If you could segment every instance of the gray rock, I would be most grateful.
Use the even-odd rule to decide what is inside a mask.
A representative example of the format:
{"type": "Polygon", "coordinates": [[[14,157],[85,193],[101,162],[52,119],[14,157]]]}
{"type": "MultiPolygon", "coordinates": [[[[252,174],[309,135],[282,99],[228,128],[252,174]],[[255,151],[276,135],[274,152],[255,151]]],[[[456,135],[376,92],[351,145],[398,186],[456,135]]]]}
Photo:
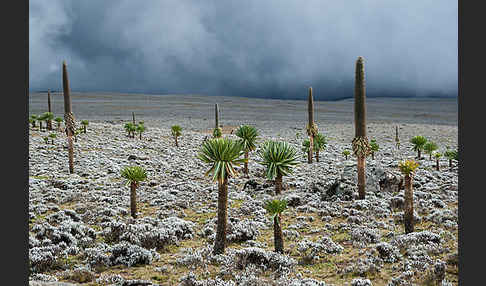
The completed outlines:
{"type": "Polygon", "coordinates": [[[352,280],[351,285],[352,286],[372,286],[371,280],[367,279],[356,278],[352,280]]]}

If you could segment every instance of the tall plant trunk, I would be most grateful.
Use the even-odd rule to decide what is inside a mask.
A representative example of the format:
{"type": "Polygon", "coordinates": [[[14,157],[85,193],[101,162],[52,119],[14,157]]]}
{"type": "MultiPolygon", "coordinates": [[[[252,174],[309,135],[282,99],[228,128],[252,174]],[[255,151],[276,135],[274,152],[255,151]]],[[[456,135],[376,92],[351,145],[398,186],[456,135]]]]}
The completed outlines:
{"type": "Polygon", "coordinates": [[[278,172],[275,180],[275,191],[276,195],[280,195],[282,190],[282,175],[279,173],[278,172]]]}
{"type": "Polygon", "coordinates": [[[39,121],[39,130],[42,131],[42,121],[39,121]]]}
{"type": "Polygon", "coordinates": [[[174,136],[175,138],[175,143],[176,147],[179,147],[178,142],[178,136],[174,136]]]}
{"type": "Polygon", "coordinates": [[[66,62],[63,60],[63,84],[64,102],[64,106],[65,112],[64,116],[66,128],[66,132],[68,139],[68,146],[69,164],[69,168],[71,175],[74,171],[74,146],[72,140],[72,138],[75,132],[75,123],[74,116],[72,112],[71,100],[67,68],[66,62]]]}
{"type": "Polygon", "coordinates": [[[421,159],[421,151],[422,150],[418,149],[418,159],[421,159]]]}
{"type": "Polygon", "coordinates": [[[218,189],[218,210],[217,227],[214,247],[213,252],[214,255],[219,254],[223,254],[225,250],[226,242],[226,237],[227,215],[227,200],[228,192],[227,188],[228,180],[226,177],[223,182],[219,184],[218,189]]]}
{"type": "Polygon", "coordinates": [[[374,152],[371,153],[372,159],[373,161],[374,159],[374,152]]]}
{"type": "MultiPolygon", "coordinates": [[[[365,83],[364,64],[364,60],[362,57],[358,57],[356,64],[355,77],[354,104],[355,134],[355,138],[361,138],[365,142],[367,147],[362,146],[369,149],[369,145],[367,145],[366,118],[366,96],[365,83]]],[[[358,184],[359,199],[365,199],[365,190],[366,180],[365,175],[366,155],[368,154],[357,154],[358,184]]]]}
{"type": "MultiPolygon", "coordinates": [[[[51,100],[50,89],[48,89],[48,112],[52,112],[51,109],[51,100]]],[[[47,128],[48,130],[52,130],[52,120],[49,119],[47,122],[47,128]]]]}
{"type": "Polygon", "coordinates": [[[398,130],[398,126],[396,126],[396,138],[395,138],[397,149],[401,148],[400,147],[399,140],[398,130]]]}
{"type": "Polygon", "coordinates": [[[309,164],[313,163],[313,137],[311,136],[309,136],[309,143],[308,158],[308,162],[309,164]]]}
{"type": "Polygon", "coordinates": [[[357,161],[358,177],[358,187],[359,199],[365,199],[365,186],[366,182],[365,173],[365,166],[366,162],[365,157],[358,157],[357,161]]]}
{"type": "Polygon", "coordinates": [[[452,159],[449,159],[449,167],[452,168],[452,159]]]}
{"type": "Polygon", "coordinates": [[[74,172],[74,147],[73,138],[72,136],[68,136],[67,138],[68,142],[68,152],[69,170],[70,174],[73,174],[74,172]]]}
{"type": "Polygon", "coordinates": [[[410,175],[405,175],[405,202],[404,219],[405,233],[410,233],[414,231],[413,214],[413,190],[412,179],[410,175]]]}
{"type": "Polygon", "coordinates": [[[215,128],[218,128],[219,126],[219,110],[217,102],[215,105],[215,128]]]}
{"type": "Polygon", "coordinates": [[[59,132],[62,130],[60,129],[61,123],[58,123],[57,126],[57,131],[59,132]]]}
{"type": "Polygon", "coordinates": [[[244,156],[245,160],[244,165],[244,171],[243,169],[244,175],[245,173],[248,178],[248,172],[249,174],[248,168],[248,164],[249,152],[247,151],[245,151],[245,155],[244,156]]]}
{"type": "Polygon", "coordinates": [[[315,157],[316,155],[316,162],[319,162],[319,150],[317,150],[316,153],[315,157]]]}
{"type": "Polygon", "coordinates": [[[142,140],[142,132],[140,132],[139,135],[139,140],[142,140]]]}
{"type": "Polygon", "coordinates": [[[133,125],[137,124],[135,122],[135,115],[133,111],[132,114],[132,119],[133,125]]]}
{"type": "Polygon", "coordinates": [[[439,159],[436,159],[436,170],[439,171],[440,170],[439,159]]]}
{"type": "Polygon", "coordinates": [[[281,218],[280,214],[279,214],[274,217],[274,238],[275,252],[283,253],[284,245],[283,235],[282,231],[281,222],[281,218]]]}
{"type": "Polygon", "coordinates": [[[308,158],[308,162],[310,165],[313,161],[313,153],[314,135],[313,131],[314,121],[314,106],[312,92],[312,87],[309,88],[308,105],[308,127],[311,132],[307,135],[309,135],[309,143],[308,158]]]}
{"type": "Polygon", "coordinates": [[[431,159],[432,155],[432,151],[429,155],[429,160],[432,160],[432,157],[431,159]]]}
{"type": "Polygon", "coordinates": [[[83,133],[87,134],[86,133],[87,128],[85,124],[83,127],[83,133]]]}
{"type": "Polygon", "coordinates": [[[137,213],[136,196],[137,182],[132,182],[130,185],[130,207],[131,215],[133,218],[137,218],[137,213]]]}

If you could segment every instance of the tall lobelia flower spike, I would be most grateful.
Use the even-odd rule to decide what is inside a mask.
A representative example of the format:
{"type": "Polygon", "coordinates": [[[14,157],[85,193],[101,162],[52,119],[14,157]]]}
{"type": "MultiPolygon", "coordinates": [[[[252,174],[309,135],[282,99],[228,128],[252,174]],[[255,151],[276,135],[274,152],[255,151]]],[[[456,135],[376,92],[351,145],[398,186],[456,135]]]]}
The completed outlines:
{"type": "Polygon", "coordinates": [[[368,141],[366,130],[366,104],[365,85],[364,64],[364,60],[362,57],[358,57],[356,64],[355,81],[355,101],[354,105],[355,129],[355,137],[352,142],[352,146],[354,154],[357,158],[358,184],[359,199],[365,199],[365,187],[366,183],[365,172],[366,158],[371,152],[371,147],[368,141]]]}
{"type": "Polygon", "coordinates": [[[215,128],[218,128],[219,126],[219,112],[218,105],[216,102],[215,107],[215,128]]]}
{"type": "MultiPolygon", "coordinates": [[[[51,113],[52,113],[51,104],[51,98],[50,89],[48,89],[48,112],[51,113]]],[[[47,122],[47,128],[48,130],[52,130],[52,121],[50,118],[47,122]]]]}
{"type": "Polygon", "coordinates": [[[70,174],[74,173],[74,154],[73,137],[75,133],[76,128],[75,119],[72,110],[69,83],[67,68],[67,65],[65,61],[63,61],[63,68],[62,72],[63,80],[64,105],[65,112],[64,117],[66,129],[66,133],[68,140],[68,145],[69,167],[70,174]]]}
{"type": "Polygon", "coordinates": [[[314,137],[318,134],[318,130],[317,126],[314,121],[314,105],[312,91],[312,87],[309,88],[308,105],[308,116],[307,133],[309,137],[308,164],[309,162],[309,164],[313,162],[313,151],[314,137]]]}
{"type": "Polygon", "coordinates": [[[218,138],[222,136],[222,130],[219,126],[219,110],[217,102],[215,105],[215,127],[213,131],[213,136],[214,138],[218,138]]]}
{"type": "Polygon", "coordinates": [[[395,141],[397,149],[400,149],[400,142],[398,130],[398,126],[396,126],[396,132],[395,141]]]}

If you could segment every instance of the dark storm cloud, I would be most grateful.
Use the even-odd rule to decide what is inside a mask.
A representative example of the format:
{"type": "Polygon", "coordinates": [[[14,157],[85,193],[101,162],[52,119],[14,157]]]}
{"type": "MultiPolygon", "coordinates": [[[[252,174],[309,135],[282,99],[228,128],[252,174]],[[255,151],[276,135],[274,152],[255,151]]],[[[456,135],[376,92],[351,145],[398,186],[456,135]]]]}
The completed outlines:
{"type": "Polygon", "coordinates": [[[61,89],[61,60],[67,60],[73,90],[163,93],[193,93],[219,95],[302,98],[306,96],[308,86],[313,86],[317,99],[327,99],[353,96],[354,64],[358,55],[365,58],[368,96],[427,95],[457,96],[457,1],[448,0],[398,1],[380,0],[324,1],[309,0],[303,1],[186,1],[182,0],[152,1],[92,1],[48,1],[34,0],[30,2],[30,90],[61,89]]]}

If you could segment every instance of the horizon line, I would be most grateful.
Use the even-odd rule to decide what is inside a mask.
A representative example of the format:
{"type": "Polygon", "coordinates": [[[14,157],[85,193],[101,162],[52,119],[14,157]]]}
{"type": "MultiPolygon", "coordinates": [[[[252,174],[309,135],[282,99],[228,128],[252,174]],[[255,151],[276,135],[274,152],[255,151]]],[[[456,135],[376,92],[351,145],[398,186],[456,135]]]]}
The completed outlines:
{"type": "MultiPolygon", "coordinates": [[[[165,93],[165,94],[154,92],[131,92],[109,91],[75,91],[71,90],[71,92],[76,93],[93,93],[108,94],[106,93],[115,94],[140,95],[155,95],[159,96],[178,95],[189,95],[206,96],[237,97],[247,98],[266,99],[289,100],[307,100],[307,97],[277,97],[271,95],[267,97],[258,96],[228,95],[213,95],[209,94],[187,93],[165,93]]],[[[421,96],[417,95],[405,95],[367,95],[366,98],[398,98],[402,99],[407,98],[413,98],[430,99],[434,98],[441,99],[457,99],[459,95],[435,95],[433,94],[421,96]]],[[[354,96],[337,96],[324,99],[320,99],[315,97],[314,100],[321,101],[338,101],[350,99],[354,99],[354,96]]],[[[47,93],[48,90],[40,90],[29,90],[29,94],[32,93],[47,93]]],[[[62,93],[62,90],[55,90],[51,89],[50,92],[53,93],[62,93]]]]}

